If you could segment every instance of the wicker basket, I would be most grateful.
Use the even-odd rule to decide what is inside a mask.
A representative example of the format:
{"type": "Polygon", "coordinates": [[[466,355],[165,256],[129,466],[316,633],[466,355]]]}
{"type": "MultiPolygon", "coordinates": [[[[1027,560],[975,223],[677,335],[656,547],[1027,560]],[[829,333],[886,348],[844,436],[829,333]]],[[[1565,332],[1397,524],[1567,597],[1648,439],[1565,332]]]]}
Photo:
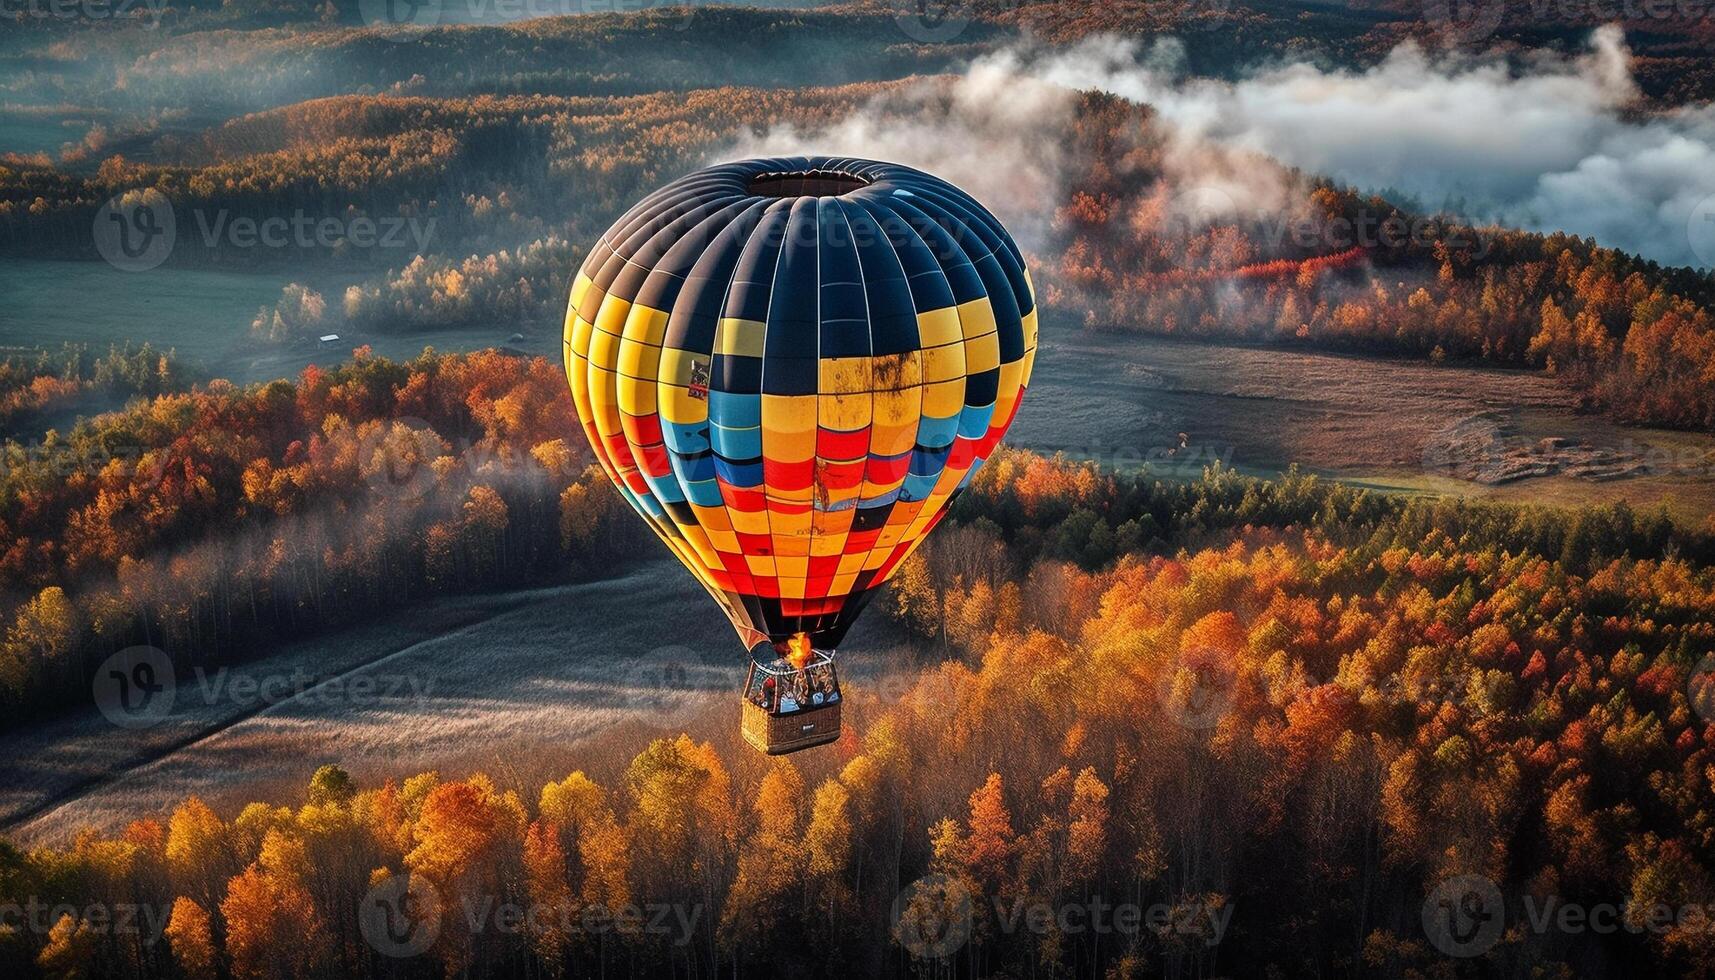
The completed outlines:
{"type": "Polygon", "coordinates": [[[771,755],[779,755],[833,742],[839,738],[841,722],[841,702],[837,701],[781,715],[775,715],[747,700],[743,702],[742,731],[747,741],[757,749],[771,755]]]}

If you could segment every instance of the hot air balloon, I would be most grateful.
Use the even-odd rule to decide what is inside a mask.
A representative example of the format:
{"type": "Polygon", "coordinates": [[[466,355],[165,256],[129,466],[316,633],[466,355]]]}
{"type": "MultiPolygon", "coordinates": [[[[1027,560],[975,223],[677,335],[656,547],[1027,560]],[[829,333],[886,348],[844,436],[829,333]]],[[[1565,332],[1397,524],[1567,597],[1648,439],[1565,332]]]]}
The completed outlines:
{"type": "Polygon", "coordinates": [[[752,745],[773,755],[831,742],[840,734],[840,691],[833,653],[862,609],[937,523],[1002,437],[1019,408],[1033,365],[1038,333],[1033,288],[1022,254],[998,221],[970,196],[942,179],[905,166],[850,158],[796,157],[729,162],[689,174],[648,195],[617,221],[591,250],[573,284],[564,329],[564,361],[576,408],[595,455],[618,489],[724,610],[751,656],[742,701],[743,732],[752,745]]]}

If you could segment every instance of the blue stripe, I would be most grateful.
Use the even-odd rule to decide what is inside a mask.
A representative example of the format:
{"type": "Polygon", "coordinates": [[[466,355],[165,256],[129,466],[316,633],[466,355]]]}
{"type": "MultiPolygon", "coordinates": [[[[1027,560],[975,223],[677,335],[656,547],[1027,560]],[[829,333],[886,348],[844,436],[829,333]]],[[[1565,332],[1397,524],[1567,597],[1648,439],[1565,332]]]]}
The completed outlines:
{"type": "Polygon", "coordinates": [[[709,401],[709,418],[712,423],[730,428],[749,428],[761,426],[761,396],[755,393],[739,394],[711,390],[709,401]]]}
{"type": "Polygon", "coordinates": [[[955,415],[945,418],[933,418],[925,417],[920,420],[916,440],[917,445],[928,448],[944,448],[950,446],[958,432],[960,416],[955,415]]]}
{"type": "Polygon", "coordinates": [[[717,425],[712,427],[712,447],[717,454],[728,459],[739,460],[757,459],[763,455],[762,444],[762,431],[760,427],[737,429],[717,425]]]}
{"type": "Polygon", "coordinates": [[[691,454],[705,452],[710,449],[708,424],[704,422],[691,424],[681,423],[673,423],[662,420],[661,425],[664,443],[668,449],[676,453],[691,454]]]}
{"type": "Polygon", "coordinates": [[[684,484],[688,484],[714,480],[716,473],[713,455],[685,456],[670,452],[670,461],[678,480],[684,484]]]}
{"type": "Polygon", "coordinates": [[[975,439],[984,436],[987,432],[995,406],[991,404],[986,406],[966,406],[961,413],[959,420],[959,434],[967,438],[975,439]]]}
{"type": "Polygon", "coordinates": [[[721,495],[718,483],[712,479],[706,481],[696,482],[688,482],[684,484],[685,493],[690,503],[706,507],[717,507],[725,505],[721,495]]]}
{"type": "Polygon", "coordinates": [[[938,480],[940,470],[927,474],[913,474],[907,477],[900,489],[899,500],[908,502],[925,500],[932,492],[938,480]]]}
{"type": "Polygon", "coordinates": [[[763,466],[762,462],[746,463],[733,463],[719,457],[715,457],[715,465],[718,476],[730,486],[746,488],[760,487],[763,482],[763,466]]]}

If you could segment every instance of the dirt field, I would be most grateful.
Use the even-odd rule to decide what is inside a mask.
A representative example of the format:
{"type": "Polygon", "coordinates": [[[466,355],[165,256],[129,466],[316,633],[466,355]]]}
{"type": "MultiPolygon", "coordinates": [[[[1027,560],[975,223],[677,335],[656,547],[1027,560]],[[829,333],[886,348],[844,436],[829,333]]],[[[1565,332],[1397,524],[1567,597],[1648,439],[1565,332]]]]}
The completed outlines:
{"type": "MultiPolygon", "coordinates": [[[[627,726],[662,734],[737,724],[737,691],[745,656],[729,625],[681,566],[666,559],[647,562],[612,580],[445,601],[396,614],[372,625],[334,633],[220,675],[179,680],[172,713],[158,725],[134,732],[115,726],[93,708],[53,725],[33,726],[11,737],[0,771],[0,830],[23,842],[64,840],[77,827],[113,830],[142,815],[164,816],[177,801],[194,792],[228,815],[250,800],[293,801],[316,766],[337,761],[366,784],[437,767],[450,776],[481,768],[525,787],[567,774],[580,741],[627,726]]],[[[916,652],[903,647],[884,615],[872,610],[850,634],[842,674],[856,690],[916,652]]]]}
{"type": "Polygon", "coordinates": [[[1623,500],[1642,507],[1664,502],[1680,515],[1700,520],[1715,509],[1715,436],[1627,427],[1598,415],[1578,414],[1569,391],[1544,374],[1390,359],[1214,345],[1046,328],[1033,382],[1007,442],[1047,452],[1060,451],[1125,467],[1147,461],[1158,472],[1192,476],[1215,459],[1256,475],[1275,475],[1292,463],[1338,479],[1382,489],[1569,504],[1623,500]]]}

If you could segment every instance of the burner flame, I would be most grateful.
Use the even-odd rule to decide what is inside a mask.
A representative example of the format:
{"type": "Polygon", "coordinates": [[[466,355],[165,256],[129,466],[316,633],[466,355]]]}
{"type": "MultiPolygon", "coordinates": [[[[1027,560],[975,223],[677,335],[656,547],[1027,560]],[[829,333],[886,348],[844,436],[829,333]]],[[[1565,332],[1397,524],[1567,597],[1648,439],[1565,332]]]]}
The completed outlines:
{"type": "Polygon", "coordinates": [[[812,645],[807,633],[799,632],[792,637],[788,642],[789,651],[786,655],[786,659],[798,670],[803,670],[810,662],[812,655],[812,645]]]}

